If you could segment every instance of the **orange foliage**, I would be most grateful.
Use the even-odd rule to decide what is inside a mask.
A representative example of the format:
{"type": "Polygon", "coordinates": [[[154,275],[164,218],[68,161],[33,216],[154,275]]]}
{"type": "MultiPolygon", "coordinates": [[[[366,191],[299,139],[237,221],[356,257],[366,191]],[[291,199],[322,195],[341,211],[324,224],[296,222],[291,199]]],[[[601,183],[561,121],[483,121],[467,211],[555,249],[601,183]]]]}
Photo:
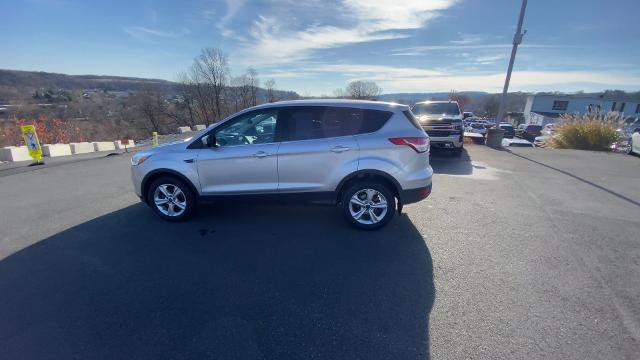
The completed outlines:
{"type": "Polygon", "coordinates": [[[0,143],[6,144],[17,145],[22,143],[20,130],[20,126],[25,125],[34,125],[40,141],[43,144],[78,142],[86,141],[86,138],[80,128],[67,121],[60,119],[47,119],[44,115],[35,120],[31,120],[21,119],[15,120],[14,124],[5,125],[0,131],[0,143]]]}

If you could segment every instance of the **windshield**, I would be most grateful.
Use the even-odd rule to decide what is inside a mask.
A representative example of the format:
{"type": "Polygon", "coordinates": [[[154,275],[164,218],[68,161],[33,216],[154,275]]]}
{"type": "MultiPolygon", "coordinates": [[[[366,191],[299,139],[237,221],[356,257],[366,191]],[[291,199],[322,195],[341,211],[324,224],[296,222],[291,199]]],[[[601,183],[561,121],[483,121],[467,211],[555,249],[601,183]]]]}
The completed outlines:
{"type": "Polygon", "coordinates": [[[450,103],[421,103],[417,104],[412,108],[412,112],[416,115],[438,114],[451,115],[460,115],[460,111],[458,105],[455,103],[450,103]]]}
{"type": "Polygon", "coordinates": [[[479,123],[474,123],[470,125],[472,126],[471,127],[475,129],[483,129],[485,128],[485,124],[479,123]]]}

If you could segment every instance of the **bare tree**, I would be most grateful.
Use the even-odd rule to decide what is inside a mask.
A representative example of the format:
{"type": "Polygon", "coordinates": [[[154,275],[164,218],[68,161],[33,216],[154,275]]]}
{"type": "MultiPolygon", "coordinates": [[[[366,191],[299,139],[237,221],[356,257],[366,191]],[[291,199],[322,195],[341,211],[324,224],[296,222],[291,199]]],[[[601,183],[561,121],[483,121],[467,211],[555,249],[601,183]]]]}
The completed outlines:
{"type": "MultiPolygon", "coordinates": [[[[228,63],[228,57],[222,50],[215,48],[205,48],[200,55],[194,61],[192,75],[197,76],[197,85],[202,88],[199,93],[204,103],[212,102],[215,117],[212,122],[222,119],[226,113],[223,96],[229,80],[230,71],[228,63]],[[210,91],[212,96],[211,100],[202,91],[210,91]]],[[[207,120],[207,124],[211,123],[207,120]]]]}
{"type": "Polygon", "coordinates": [[[493,94],[495,95],[488,95],[484,100],[482,104],[481,108],[484,112],[486,116],[491,118],[496,117],[498,112],[500,103],[500,99],[499,95],[493,94]]]}
{"type": "Polygon", "coordinates": [[[231,78],[230,85],[227,89],[226,93],[227,97],[226,99],[228,103],[232,103],[234,111],[238,111],[248,107],[252,106],[252,102],[251,97],[252,96],[251,81],[247,75],[245,74],[239,76],[231,78]]]}
{"type": "Polygon", "coordinates": [[[336,98],[344,98],[346,97],[344,89],[338,88],[333,91],[333,96],[336,98]]]}
{"type": "Polygon", "coordinates": [[[348,84],[346,88],[346,92],[350,98],[357,99],[363,99],[370,100],[374,99],[381,94],[382,90],[375,82],[369,81],[355,81],[348,84]]]}
{"type": "Polygon", "coordinates": [[[274,79],[270,79],[265,82],[266,98],[266,102],[271,103],[277,101],[275,94],[276,85],[276,81],[274,79]]]}
{"type": "Polygon", "coordinates": [[[215,102],[213,94],[209,89],[210,88],[203,78],[194,61],[189,73],[189,87],[194,97],[195,113],[200,120],[208,126],[214,121],[215,113],[215,102]]]}
{"type": "Polygon", "coordinates": [[[192,126],[197,124],[199,119],[198,118],[196,108],[196,98],[193,84],[187,73],[182,72],[177,75],[177,86],[178,98],[174,101],[173,108],[169,110],[167,115],[175,120],[178,124],[192,126]]]}
{"type": "Polygon", "coordinates": [[[466,106],[470,104],[473,100],[469,97],[464,95],[459,95],[455,90],[451,90],[449,94],[449,100],[456,101],[463,112],[465,110],[466,106]]]}
{"type": "Polygon", "coordinates": [[[257,105],[257,91],[259,87],[260,83],[257,72],[254,68],[250,67],[246,70],[246,75],[249,88],[249,103],[251,107],[257,105]]]}
{"type": "Polygon", "coordinates": [[[165,104],[163,96],[158,92],[148,89],[146,89],[137,95],[137,106],[144,121],[145,119],[145,128],[152,131],[160,132],[164,124],[165,104]]]}

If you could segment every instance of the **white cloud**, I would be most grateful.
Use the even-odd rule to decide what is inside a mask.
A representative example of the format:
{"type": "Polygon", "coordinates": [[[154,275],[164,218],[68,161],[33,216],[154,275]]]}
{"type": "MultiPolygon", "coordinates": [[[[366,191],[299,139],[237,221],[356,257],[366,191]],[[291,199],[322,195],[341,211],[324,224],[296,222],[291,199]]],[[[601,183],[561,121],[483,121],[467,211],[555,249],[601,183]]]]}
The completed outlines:
{"type": "Polygon", "coordinates": [[[312,71],[321,72],[332,72],[339,73],[343,76],[350,77],[361,77],[369,79],[380,79],[384,80],[388,79],[401,78],[429,77],[446,76],[447,73],[436,70],[407,67],[397,67],[381,65],[369,65],[347,64],[322,64],[304,68],[312,71]]]}
{"type": "MultiPolygon", "coordinates": [[[[391,50],[391,55],[396,56],[421,56],[431,52],[438,51],[480,50],[503,49],[511,49],[513,44],[448,44],[446,45],[437,45],[419,46],[395,49],[391,50]]],[[[539,49],[566,48],[569,46],[567,46],[540,44],[523,44],[519,48],[532,49],[534,48],[539,49]]]]}
{"type": "Polygon", "coordinates": [[[499,54],[495,55],[479,56],[471,59],[475,60],[478,63],[482,65],[487,65],[494,64],[500,60],[506,59],[506,54],[499,54]]]}
{"type": "Polygon", "coordinates": [[[482,42],[486,40],[486,36],[481,34],[470,34],[458,33],[461,39],[457,40],[451,40],[450,43],[458,45],[463,45],[474,44],[482,42]]]}
{"type": "Polygon", "coordinates": [[[212,20],[216,19],[218,15],[215,11],[211,10],[206,10],[202,12],[202,17],[207,20],[212,20]]]}
{"type": "MultiPolygon", "coordinates": [[[[504,72],[467,74],[463,71],[449,72],[437,70],[408,67],[397,67],[376,65],[339,64],[337,65],[317,65],[305,68],[307,71],[331,73],[344,77],[346,82],[358,80],[366,80],[375,81],[384,88],[386,92],[413,92],[461,90],[479,90],[491,92],[501,92],[505,77],[504,72]]],[[[614,72],[565,71],[514,71],[510,87],[512,91],[524,91],[554,89],[564,89],[573,87],[577,90],[583,88],[599,89],[616,87],[631,88],[640,86],[640,75],[633,75],[614,72]]]]}
{"type": "Polygon", "coordinates": [[[450,7],[458,0],[407,0],[400,2],[396,0],[342,0],[335,8],[336,17],[351,25],[311,25],[301,29],[291,29],[286,26],[287,22],[281,19],[264,15],[255,21],[249,32],[250,40],[235,54],[237,58],[262,64],[284,64],[312,58],[314,50],[333,48],[360,43],[409,37],[401,31],[423,27],[431,19],[437,16],[438,12],[450,7]]]}
{"type": "Polygon", "coordinates": [[[124,31],[131,36],[136,39],[145,42],[154,43],[158,40],[164,38],[176,38],[190,33],[189,29],[183,28],[179,32],[167,31],[161,30],[148,28],[140,26],[132,26],[128,27],[124,27],[124,31]]]}
{"type": "MultiPolygon", "coordinates": [[[[572,87],[577,90],[587,87],[594,89],[600,89],[614,87],[640,87],[640,76],[631,76],[625,74],[602,72],[570,71],[515,71],[512,76],[510,87],[511,91],[525,91],[551,89],[564,89],[572,87]]],[[[385,89],[396,91],[446,91],[451,89],[466,90],[482,90],[492,92],[497,92],[501,91],[505,78],[505,73],[495,73],[491,74],[466,75],[458,74],[451,74],[446,76],[434,77],[400,78],[387,78],[378,80],[385,89]]]]}
{"type": "Polygon", "coordinates": [[[269,79],[271,78],[275,79],[284,78],[298,78],[307,76],[311,74],[311,73],[303,71],[288,71],[272,70],[274,71],[259,74],[261,78],[265,79],[269,79]]]}

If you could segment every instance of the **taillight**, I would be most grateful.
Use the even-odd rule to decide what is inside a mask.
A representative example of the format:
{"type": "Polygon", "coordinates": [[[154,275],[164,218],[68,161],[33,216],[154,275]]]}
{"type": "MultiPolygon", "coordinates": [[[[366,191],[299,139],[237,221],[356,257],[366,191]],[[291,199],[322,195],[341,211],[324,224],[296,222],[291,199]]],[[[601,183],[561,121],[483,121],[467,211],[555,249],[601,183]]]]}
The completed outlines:
{"type": "Polygon", "coordinates": [[[390,142],[396,145],[406,145],[410,147],[418,153],[428,152],[429,150],[430,141],[428,137],[399,137],[397,138],[389,138],[390,142]]]}

